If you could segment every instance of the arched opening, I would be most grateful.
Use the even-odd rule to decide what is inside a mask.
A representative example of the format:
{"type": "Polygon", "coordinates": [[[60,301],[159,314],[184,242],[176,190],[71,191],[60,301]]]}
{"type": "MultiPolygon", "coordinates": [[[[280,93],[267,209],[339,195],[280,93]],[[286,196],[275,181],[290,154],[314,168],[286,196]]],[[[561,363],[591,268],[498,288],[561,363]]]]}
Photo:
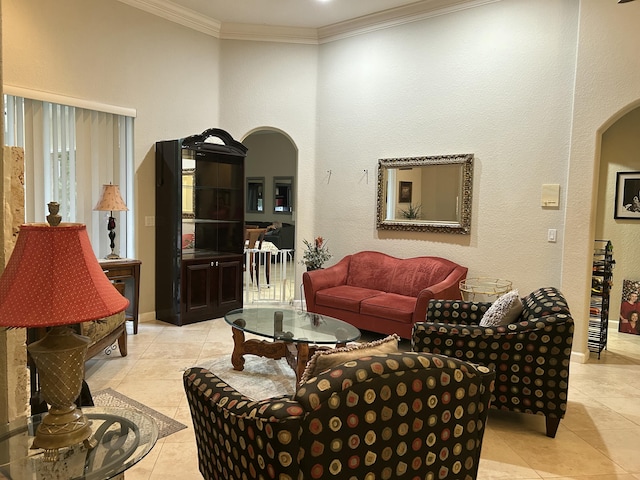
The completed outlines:
{"type": "MultiPolygon", "coordinates": [[[[616,200],[618,195],[625,193],[619,188],[625,185],[620,183],[627,179],[640,178],[640,158],[637,154],[640,150],[640,108],[637,104],[626,109],[610,121],[602,132],[600,146],[600,160],[598,173],[598,186],[595,209],[595,239],[608,239],[612,242],[615,265],[610,296],[609,318],[612,322],[609,326],[609,332],[618,330],[618,318],[623,295],[623,280],[640,281],[640,264],[637,260],[640,256],[640,237],[638,228],[640,227],[640,213],[634,218],[615,218],[616,200]]],[[[627,216],[623,210],[621,217],[635,217],[634,213],[627,216]]],[[[640,302],[636,308],[640,312],[640,302]]],[[[621,213],[618,207],[618,216],[621,213]]],[[[640,192],[634,192],[638,196],[640,192]]]]}
{"type": "Polygon", "coordinates": [[[260,255],[261,261],[265,266],[260,270],[264,276],[259,284],[250,277],[245,279],[245,292],[250,288],[251,294],[245,296],[245,302],[269,300],[289,303],[293,302],[295,295],[295,261],[296,211],[298,207],[297,180],[298,149],[291,137],[281,130],[270,127],[259,127],[248,133],[241,142],[249,149],[245,161],[245,226],[268,229],[259,248],[274,253],[260,255]]]}

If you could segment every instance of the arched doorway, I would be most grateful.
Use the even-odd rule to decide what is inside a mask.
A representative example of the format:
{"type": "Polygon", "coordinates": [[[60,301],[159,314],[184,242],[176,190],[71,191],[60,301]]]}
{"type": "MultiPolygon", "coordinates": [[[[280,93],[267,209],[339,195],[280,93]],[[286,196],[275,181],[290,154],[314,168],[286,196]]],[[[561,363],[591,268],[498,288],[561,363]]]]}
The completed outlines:
{"type": "MultiPolygon", "coordinates": [[[[248,149],[245,161],[245,224],[262,228],[273,228],[265,238],[266,248],[275,248],[290,252],[284,255],[270,256],[271,269],[268,288],[287,290],[283,293],[271,290],[266,298],[272,300],[280,299],[288,303],[293,302],[295,294],[295,283],[294,279],[295,263],[294,253],[296,233],[296,211],[298,207],[297,182],[298,149],[291,137],[281,130],[270,127],[259,127],[246,134],[242,142],[248,149]]],[[[249,297],[262,299],[263,295],[249,297]]]]}
{"type": "MultiPolygon", "coordinates": [[[[640,219],[614,218],[618,172],[640,172],[640,159],[637,153],[640,149],[640,106],[636,106],[632,110],[621,112],[603,132],[601,137],[600,160],[598,175],[598,188],[595,212],[595,239],[610,239],[614,247],[614,257],[616,264],[613,274],[613,282],[610,299],[609,320],[617,319],[622,298],[623,279],[640,280],[640,265],[637,261],[640,255],[640,237],[638,230],[640,219]]],[[[610,328],[616,329],[615,322],[610,328]]]]}

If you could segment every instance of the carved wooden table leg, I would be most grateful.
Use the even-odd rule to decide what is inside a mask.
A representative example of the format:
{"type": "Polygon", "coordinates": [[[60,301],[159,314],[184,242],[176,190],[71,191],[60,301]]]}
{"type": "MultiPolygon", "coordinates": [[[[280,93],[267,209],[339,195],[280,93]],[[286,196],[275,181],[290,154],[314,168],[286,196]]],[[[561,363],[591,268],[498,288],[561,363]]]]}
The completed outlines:
{"type": "Polygon", "coordinates": [[[251,339],[245,340],[244,331],[238,328],[232,328],[232,332],[234,341],[234,347],[231,358],[232,364],[235,370],[243,371],[245,362],[244,355],[251,354],[273,359],[279,359],[286,356],[288,343],[280,341],[271,342],[271,341],[251,339]]]}
{"type": "Polygon", "coordinates": [[[299,382],[303,374],[310,356],[310,352],[308,343],[297,343],[297,359],[295,371],[296,373],[296,381],[299,382]]]}
{"type": "Polygon", "coordinates": [[[234,342],[234,347],[231,358],[232,364],[235,370],[241,371],[243,370],[245,361],[243,357],[244,353],[244,348],[245,339],[244,332],[237,328],[232,328],[232,334],[234,342]]]}

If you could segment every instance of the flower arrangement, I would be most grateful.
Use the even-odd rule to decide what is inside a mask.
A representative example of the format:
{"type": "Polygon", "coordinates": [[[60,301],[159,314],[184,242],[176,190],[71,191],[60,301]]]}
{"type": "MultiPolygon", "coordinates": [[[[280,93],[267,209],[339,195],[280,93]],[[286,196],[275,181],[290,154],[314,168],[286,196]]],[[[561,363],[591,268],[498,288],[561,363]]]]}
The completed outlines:
{"type": "Polygon", "coordinates": [[[306,248],[303,255],[303,259],[300,263],[306,265],[308,270],[314,270],[322,268],[323,264],[330,259],[332,255],[329,252],[325,240],[321,237],[316,237],[312,243],[305,239],[303,242],[306,248]]]}

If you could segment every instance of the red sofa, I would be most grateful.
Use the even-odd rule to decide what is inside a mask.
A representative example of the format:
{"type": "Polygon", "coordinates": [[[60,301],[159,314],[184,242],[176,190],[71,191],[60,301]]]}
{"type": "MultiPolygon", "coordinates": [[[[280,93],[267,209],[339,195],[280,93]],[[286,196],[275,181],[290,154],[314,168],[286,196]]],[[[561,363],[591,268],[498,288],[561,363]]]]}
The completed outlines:
{"type": "Polygon", "coordinates": [[[396,258],[379,252],[363,251],[345,257],[335,265],[324,269],[304,272],[303,280],[307,311],[326,315],[346,321],[360,329],[386,334],[396,333],[403,338],[410,339],[414,323],[425,321],[428,303],[432,299],[460,299],[459,282],[466,278],[467,268],[443,258],[427,256],[404,259],[396,258]]]}

